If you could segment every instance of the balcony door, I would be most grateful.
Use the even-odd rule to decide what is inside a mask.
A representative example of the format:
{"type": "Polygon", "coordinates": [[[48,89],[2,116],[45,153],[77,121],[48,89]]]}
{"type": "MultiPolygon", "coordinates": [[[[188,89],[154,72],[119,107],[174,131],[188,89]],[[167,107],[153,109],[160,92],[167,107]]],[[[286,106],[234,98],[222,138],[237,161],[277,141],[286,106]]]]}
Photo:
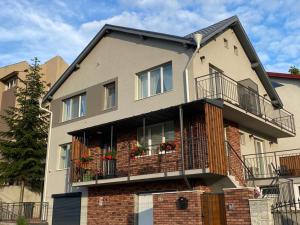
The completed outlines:
{"type": "Polygon", "coordinates": [[[153,225],[153,197],[152,193],[147,193],[145,194],[139,194],[138,201],[138,225],[153,225]]]}
{"type": "Polygon", "coordinates": [[[255,138],[254,141],[255,146],[255,150],[257,155],[256,161],[257,165],[255,173],[260,177],[265,177],[266,175],[266,170],[265,159],[264,152],[265,154],[264,144],[262,140],[255,138]]]}
{"type": "Polygon", "coordinates": [[[208,97],[213,98],[211,99],[218,98],[222,98],[222,94],[221,77],[222,71],[213,66],[210,66],[209,69],[210,78],[209,81],[209,92],[208,97]]]}

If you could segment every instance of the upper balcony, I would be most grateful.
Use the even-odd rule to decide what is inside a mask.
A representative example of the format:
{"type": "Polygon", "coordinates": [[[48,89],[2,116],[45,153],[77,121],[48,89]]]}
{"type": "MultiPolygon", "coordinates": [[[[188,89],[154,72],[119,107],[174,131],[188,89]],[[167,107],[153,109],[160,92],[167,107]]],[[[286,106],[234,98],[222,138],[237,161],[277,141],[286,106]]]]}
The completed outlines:
{"type": "Polygon", "coordinates": [[[265,97],[259,95],[257,91],[245,86],[225,75],[220,73],[214,73],[195,78],[197,99],[219,99],[224,101],[224,118],[235,122],[247,128],[261,133],[272,138],[291,137],[295,135],[294,115],[284,109],[276,108],[272,105],[272,102],[265,97]]]}

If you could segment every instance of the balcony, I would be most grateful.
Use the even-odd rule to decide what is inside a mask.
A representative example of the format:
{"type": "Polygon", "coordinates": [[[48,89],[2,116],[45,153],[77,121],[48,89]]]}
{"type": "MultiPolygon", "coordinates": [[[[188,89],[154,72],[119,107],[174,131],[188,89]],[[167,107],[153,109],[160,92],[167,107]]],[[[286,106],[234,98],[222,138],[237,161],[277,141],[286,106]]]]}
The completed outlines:
{"type": "Polygon", "coordinates": [[[274,152],[270,152],[258,154],[249,154],[243,156],[245,162],[250,170],[252,171],[254,178],[259,179],[272,178],[277,177],[300,177],[300,149],[293,149],[291,150],[280,151],[274,152]]]}
{"type": "Polygon", "coordinates": [[[225,152],[222,109],[215,105],[202,100],[200,100],[180,106],[176,106],[110,123],[71,132],[70,133],[73,137],[72,145],[71,180],[73,186],[84,186],[144,181],[166,179],[178,179],[184,176],[191,178],[197,177],[220,176],[227,176],[227,157],[225,152]],[[147,126],[151,127],[155,124],[161,124],[165,121],[174,121],[173,139],[150,145],[145,143],[141,145],[137,143],[137,130],[141,128],[145,140],[147,126]]]}
{"type": "Polygon", "coordinates": [[[283,109],[275,108],[269,100],[262,96],[252,89],[243,85],[227,76],[219,73],[215,73],[195,78],[196,86],[196,95],[197,99],[221,99],[224,103],[224,118],[238,123],[239,124],[252,130],[257,130],[266,135],[273,138],[290,137],[295,135],[295,127],[293,114],[283,109]]]}

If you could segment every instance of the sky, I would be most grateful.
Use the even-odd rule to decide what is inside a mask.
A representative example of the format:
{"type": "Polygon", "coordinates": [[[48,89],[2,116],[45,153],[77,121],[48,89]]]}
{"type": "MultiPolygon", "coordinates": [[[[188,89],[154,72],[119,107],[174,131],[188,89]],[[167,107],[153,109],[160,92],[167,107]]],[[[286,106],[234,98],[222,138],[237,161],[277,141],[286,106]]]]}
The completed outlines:
{"type": "Polygon", "coordinates": [[[29,61],[34,57],[38,57],[42,63],[56,55],[60,55],[70,64],[102,27],[106,23],[154,31],[182,36],[234,15],[238,16],[261,60],[267,71],[282,72],[287,72],[290,66],[295,65],[300,67],[300,0],[294,0],[136,0],[46,0],[0,0],[0,66],[11,64],[24,60],[29,61]]]}

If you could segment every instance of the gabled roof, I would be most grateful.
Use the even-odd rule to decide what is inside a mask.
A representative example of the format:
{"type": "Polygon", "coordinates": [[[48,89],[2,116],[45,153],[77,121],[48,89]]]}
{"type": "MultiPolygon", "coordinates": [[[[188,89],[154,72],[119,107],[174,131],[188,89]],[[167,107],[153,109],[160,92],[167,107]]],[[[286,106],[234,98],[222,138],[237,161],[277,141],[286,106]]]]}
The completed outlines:
{"type": "Polygon", "coordinates": [[[142,37],[147,37],[165,40],[168,41],[180,43],[187,45],[195,46],[196,44],[193,39],[193,35],[196,33],[201,33],[203,36],[201,43],[201,47],[207,43],[215,37],[231,27],[234,30],[251,63],[252,63],[252,67],[256,72],[270,97],[274,105],[281,107],[282,103],[277,93],[273,87],[252,45],[237,16],[234,16],[207,27],[187,35],[183,37],[161,33],[155,32],[112,25],[106,24],[90,42],[53,86],[45,96],[43,100],[44,101],[51,99],[51,97],[59,88],[64,82],[72,73],[85,58],[90,52],[97,44],[107,33],[115,31],[130,34],[138,35],[142,37]]]}
{"type": "Polygon", "coordinates": [[[271,72],[267,72],[268,76],[271,78],[276,78],[289,79],[296,80],[300,80],[300,74],[298,75],[294,75],[286,73],[271,72]]]}

